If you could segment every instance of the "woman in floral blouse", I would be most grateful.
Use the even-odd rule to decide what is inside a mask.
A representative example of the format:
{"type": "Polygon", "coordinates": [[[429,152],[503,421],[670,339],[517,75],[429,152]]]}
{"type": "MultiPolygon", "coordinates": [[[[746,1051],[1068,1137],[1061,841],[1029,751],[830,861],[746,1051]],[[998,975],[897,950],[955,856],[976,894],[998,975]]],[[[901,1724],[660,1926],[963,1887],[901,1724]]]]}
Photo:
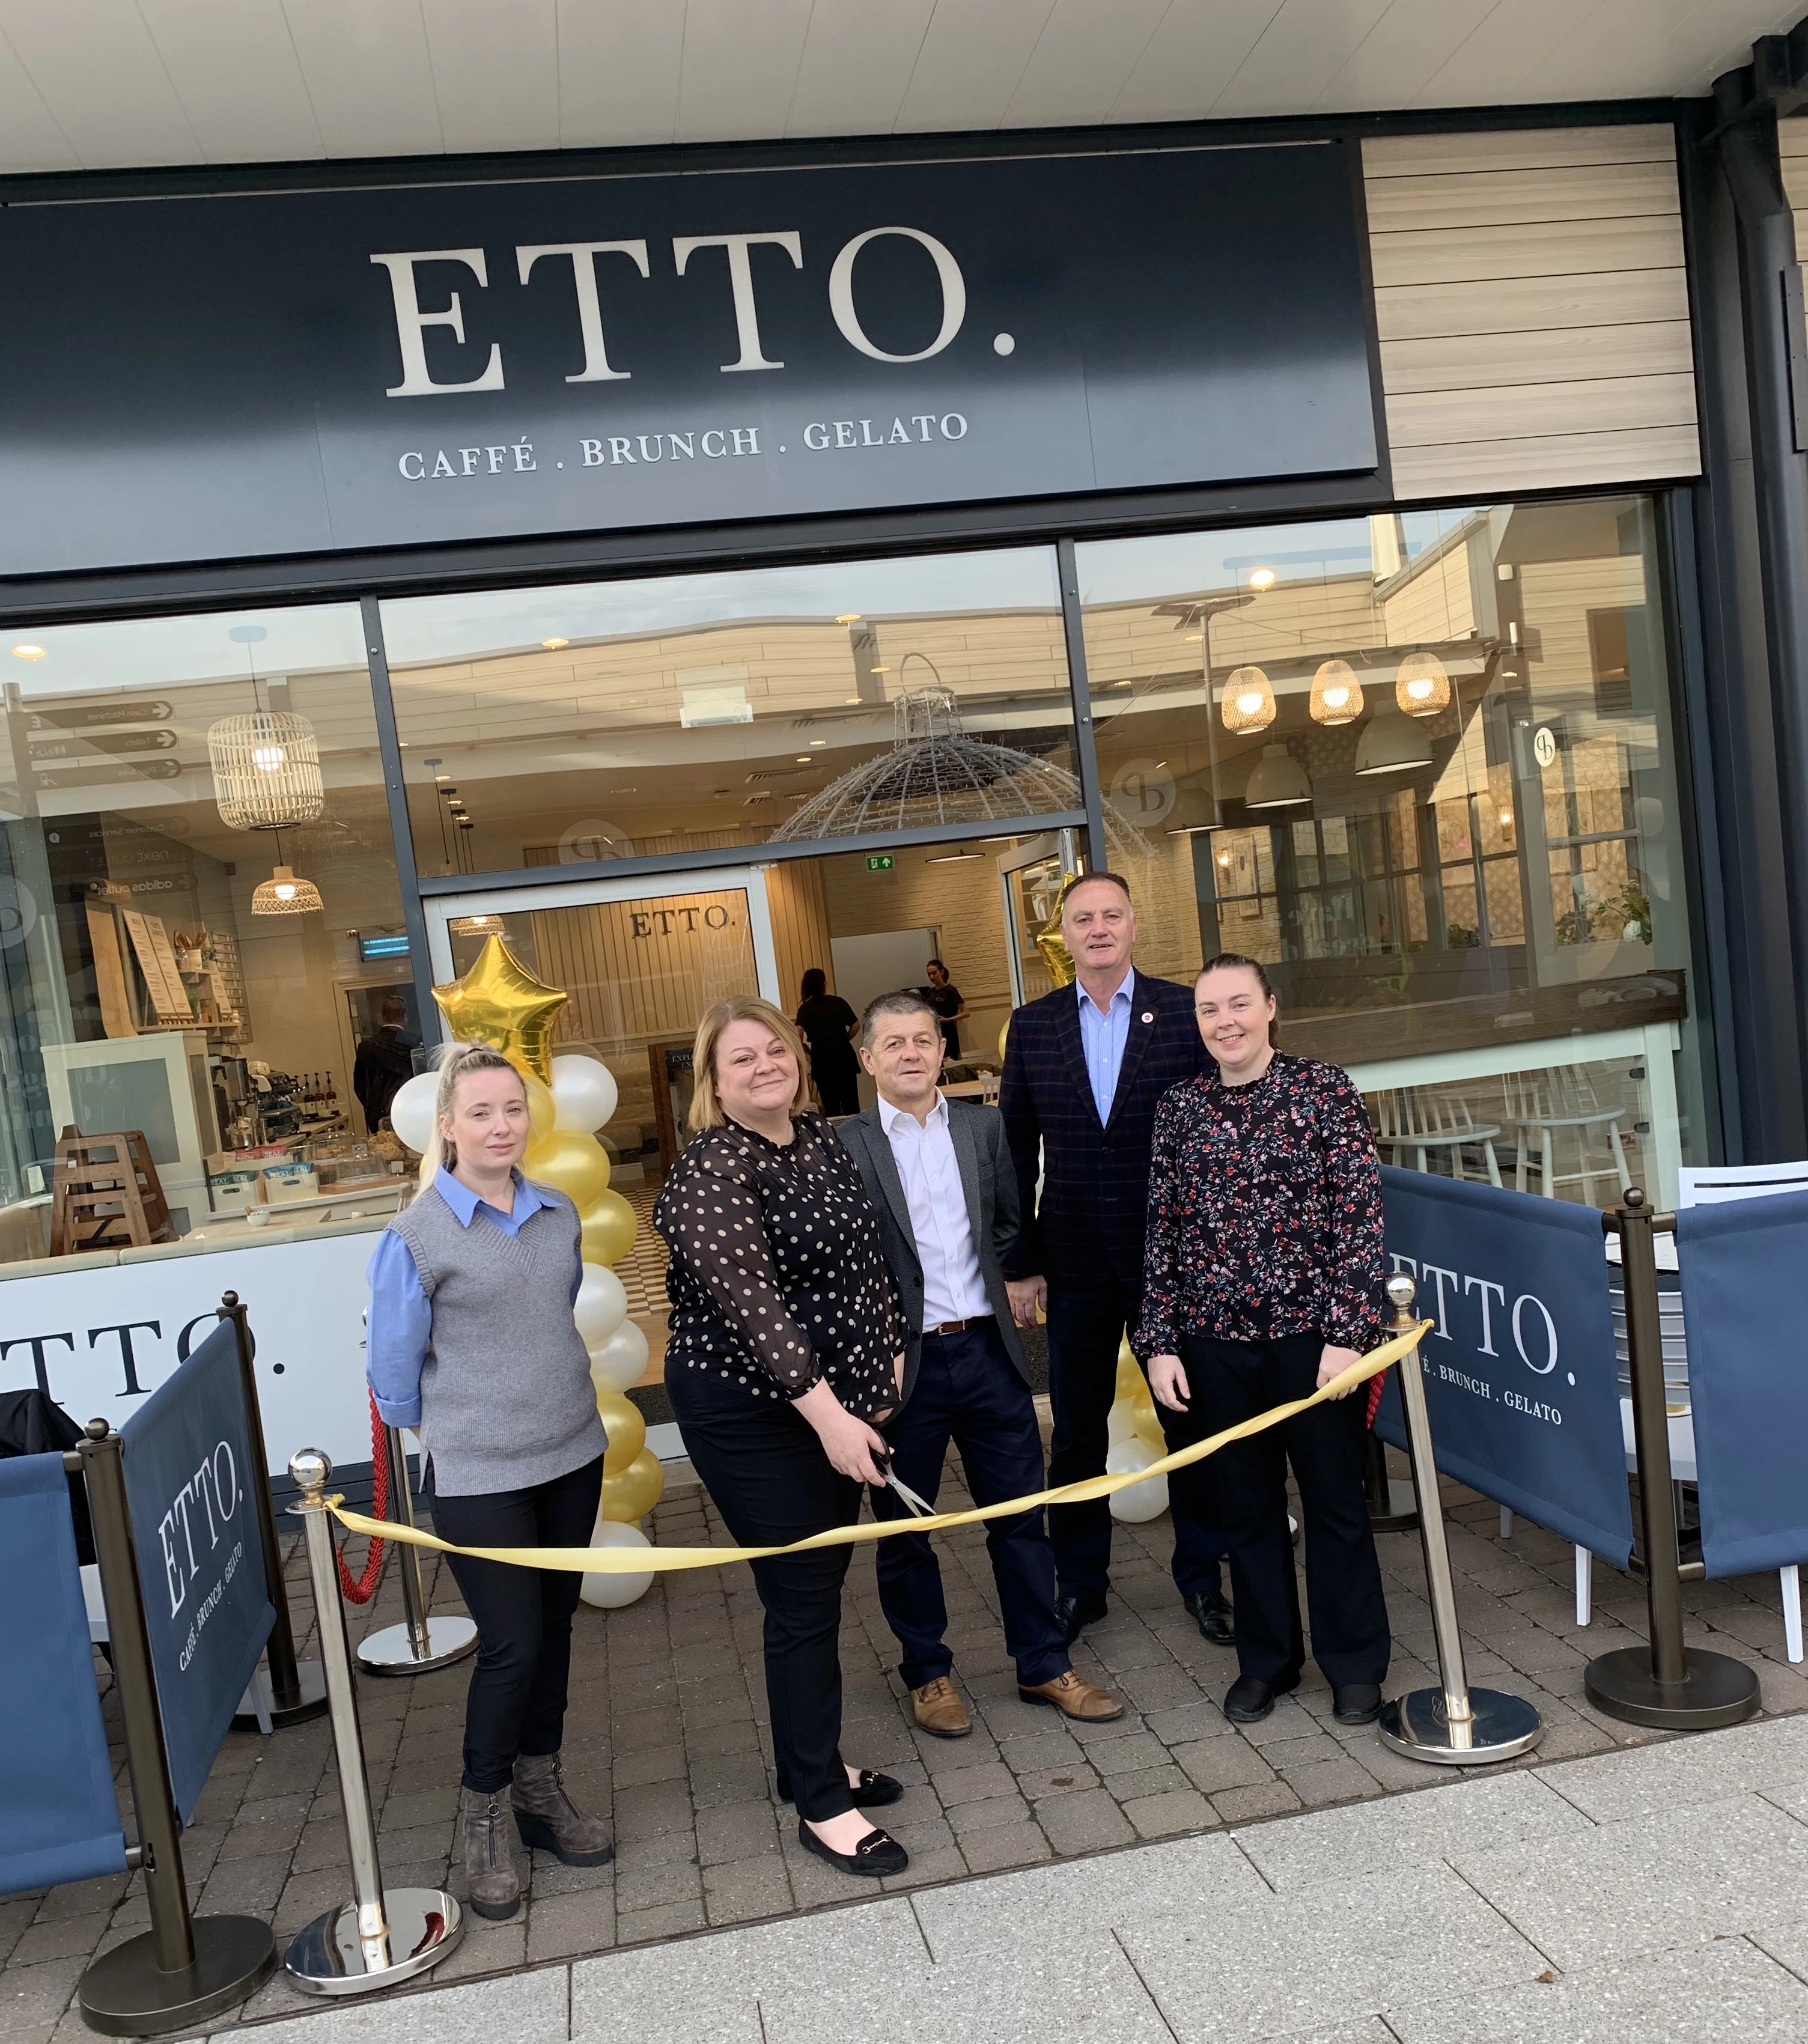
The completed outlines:
{"type": "MultiPolygon", "coordinates": [[[[1209,962],[1195,982],[1195,1014],[1217,1074],[1178,1084],[1160,1101],[1154,1127],[1141,1320],[1136,1341],[1172,1450],[1328,1383],[1380,1337],[1383,1221],[1378,1161],[1361,1097],[1341,1068],[1282,1053],[1275,1047],[1276,1001],[1262,966],[1228,953],[1209,962]]],[[[1391,1641],[1364,1485],[1367,1400],[1344,1396],[1224,1450],[1170,1479],[1224,1535],[1229,1553],[1240,1675],[1225,1700],[1225,1715],[1242,1723],[1267,1717],[1277,1696],[1297,1687],[1306,1654],[1287,1521],[1286,1478],[1291,1462],[1302,1500],[1312,1647],[1342,1723],[1365,1723],[1378,1717],[1391,1641]]]]}

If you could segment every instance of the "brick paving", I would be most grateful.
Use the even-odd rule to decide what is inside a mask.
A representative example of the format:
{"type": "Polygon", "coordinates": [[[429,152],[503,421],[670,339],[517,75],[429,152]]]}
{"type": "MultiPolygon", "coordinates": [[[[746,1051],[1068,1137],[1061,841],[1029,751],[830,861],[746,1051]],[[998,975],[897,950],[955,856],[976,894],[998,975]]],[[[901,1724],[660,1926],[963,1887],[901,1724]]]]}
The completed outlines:
{"type": "MultiPolygon", "coordinates": [[[[856,1550],[843,1637],[847,1758],[898,1775],[908,1792],[884,1820],[912,1853],[911,1869],[887,1888],[918,1887],[1425,1787],[1432,1770],[1387,1754],[1370,1729],[1337,1727],[1317,1671],[1260,1726],[1233,1727],[1218,1708],[1235,1657],[1204,1642],[1179,1605],[1167,1571],[1167,1519],[1117,1530],[1112,1612],[1075,1648],[1080,1672],[1119,1691],[1130,1708],[1116,1724],[1078,1728],[1017,1699],[979,1528],[941,1539],[957,1677],[976,1719],[968,1739],[929,1739],[910,1724],[875,1589],[871,1550],[856,1550]]],[[[858,1900],[868,1892],[798,1849],[794,1818],[772,1805],[756,1598],[744,1570],[664,1577],[637,1604],[610,1614],[579,1606],[567,1747],[568,1780],[585,1807],[613,1812],[618,1854],[611,1867],[575,1870],[533,1853],[525,1908],[507,1924],[476,1920],[437,1981],[479,1976],[858,1900]]],[[[1642,1635],[1643,1588],[1597,1562],[1594,1623],[1575,1627],[1569,1546],[1522,1520],[1503,1541],[1494,1505],[1448,1485],[1449,1538],[1472,1680],[1529,1696],[1546,1719],[1544,1744],[1517,1768],[1661,1739],[1598,1715],[1583,1700],[1582,1667],[1592,1655],[1642,1635]]],[[[283,1936],[350,1892],[329,1733],[322,1721],[274,1735],[229,1735],[183,1843],[195,1906],[266,1915],[283,1936]]],[[[465,1667],[414,1679],[359,1678],[360,1702],[386,1881],[393,1885],[442,1885],[451,1867],[465,1667]]],[[[21,2044],[89,2035],[69,2004],[89,1958],[146,1926],[142,1883],[122,1875],[0,1901],[0,2038],[21,2044]]],[[[1786,1662],[1775,1576],[1683,1585],[1690,1638],[1756,1666],[1768,1715],[1808,1711],[1808,1678],[1786,1662]]],[[[1431,1683],[1432,1634],[1416,1534],[1380,1538],[1396,1646],[1389,1693],[1431,1683]]],[[[664,1544],[729,1543],[717,1516],[680,1466],[655,1517],[655,1537],[664,1544]]],[[[320,2007],[277,1977],[240,2011],[249,2020],[320,2007]]],[[[400,1619],[393,1570],[353,1634],[400,1619]]],[[[299,1626],[312,1608],[297,1554],[290,1559],[290,1605],[299,1626]]],[[[428,1564],[435,1604],[456,1608],[456,1593],[428,1564]]],[[[945,1500],[964,1500],[952,1465],[945,1500]]]]}

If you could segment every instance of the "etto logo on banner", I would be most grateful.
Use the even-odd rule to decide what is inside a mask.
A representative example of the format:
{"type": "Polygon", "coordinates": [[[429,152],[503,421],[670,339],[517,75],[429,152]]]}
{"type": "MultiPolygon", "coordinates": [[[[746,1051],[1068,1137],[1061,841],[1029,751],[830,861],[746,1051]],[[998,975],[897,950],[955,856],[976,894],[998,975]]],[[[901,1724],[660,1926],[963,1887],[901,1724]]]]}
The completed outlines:
{"type": "MultiPolygon", "coordinates": [[[[914,226],[891,225],[868,229],[844,243],[829,267],[826,297],[833,323],[848,346],[871,359],[895,365],[923,362],[941,354],[957,336],[965,319],[967,295],[960,267],[943,241],[914,226]],[[864,248],[887,236],[912,240],[929,252],[939,283],[941,302],[939,328],[926,348],[898,354],[880,348],[863,328],[854,298],[855,264],[864,248]]],[[[482,373],[465,381],[436,381],[427,362],[425,337],[429,328],[447,328],[461,345],[467,341],[463,295],[456,287],[437,310],[421,306],[419,265],[455,266],[465,271],[482,290],[490,288],[487,252],[477,248],[371,253],[369,261],[389,272],[403,375],[385,394],[397,398],[497,391],[506,388],[502,344],[493,340],[482,373]]],[[[583,367],[563,379],[567,383],[629,380],[634,372],[609,359],[598,266],[603,257],[622,258],[641,280],[652,281],[648,241],[631,239],[517,245],[514,250],[518,285],[526,289],[542,259],[570,265],[583,367]]],[[[771,247],[798,271],[806,268],[801,232],[788,230],[671,237],[674,278],[691,276],[691,259],[700,251],[722,251],[739,352],[720,367],[722,374],[782,370],[785,363],[766,356],[759,324],[753,250],[771,247]]],[[[625,278],[621,260],[608,269],[612,289],[625,278]]]]}

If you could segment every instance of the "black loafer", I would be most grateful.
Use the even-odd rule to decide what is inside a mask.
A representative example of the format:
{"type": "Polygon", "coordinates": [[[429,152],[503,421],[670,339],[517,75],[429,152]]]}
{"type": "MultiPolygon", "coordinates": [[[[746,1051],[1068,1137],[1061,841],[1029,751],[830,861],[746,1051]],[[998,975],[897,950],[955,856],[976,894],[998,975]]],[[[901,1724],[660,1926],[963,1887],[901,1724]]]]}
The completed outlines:
{"type": "Polygon", "coordinates": [[[1071,1644],[1087,1625],[1101,1620],[1107,1616],[1107,1599],[1102,1593],[1090,1598],[1064,1593],[1057,1595],[1055,1603],[1056,1616],[1067,1643],[1071,1644]]]}
{"type": "Polygon", "coordinates": [[[843,1854],[829,1847],[812,1829],[806,1819],[798,1818],[798,1837],[802,1846],[848,1874],[875,1878],[899,1873],[907,1868],[909,1862],[907,1851],[886,1832],[875,1827],[862,1838],[852,1854],[843,1854]]]}
{"type": "Polygon", "coordinates": [[[1364,1725],[1377,1722],[1383,1704],[1380,1686],[1371,1684],[1353,1684],[1333,1686],[1333,1716],[1338,1723],[1352,1725],[1364,1725]]]}
{"type": "Polygon", "coordinates": [[[857,1781],[849,1790],[856,1807],[863,1809],[891,1805],[901,1800],[905,1792],[902,1783],[883,1773],[862,1769],[857,1781]]]}
{"type": "Polygon", "coordinates": [[[1223,1646],[1234,1646],[1235,1635],[1232,1607],[1221,1594],[1200,1592],[1185,1598],[1185,1608],[1194,1618],[1204,1638],[1210,1642],[1223,1646]]]}
{"type": "Polygon", "coordinates": [[[1260,1722],[1271,1715],[1278,1696],[1297,1689],[1299,1679],[1298,1674],[1270,1683],[1250,1676],[1242,1676],[1229,1689],[1222,1708],[1225,1716],[1234,1723],[1248,1723],[1260,1722]]]}

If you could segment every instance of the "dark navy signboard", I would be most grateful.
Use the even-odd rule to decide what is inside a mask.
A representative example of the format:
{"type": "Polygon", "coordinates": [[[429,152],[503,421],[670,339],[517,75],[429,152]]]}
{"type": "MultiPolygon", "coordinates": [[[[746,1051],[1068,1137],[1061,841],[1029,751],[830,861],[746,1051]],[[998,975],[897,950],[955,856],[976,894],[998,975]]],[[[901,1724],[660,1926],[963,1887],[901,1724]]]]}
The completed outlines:
{"type": "Polygon", "coordinates": [[[274,1622],[250,1485],[264,1480],[250,1453],[234,1329],[224,1320],[122,1428],[125,1479],[172,1786],[178,1809],[187,1821],[274,1622]]]}
{"type": "Polygon", "coordinates": [[[14,202],[2,211],[0,574],[1373,470],[1377,448],[1361,258],[1360,182],[1351,146],[1333,141],[1094,154],[93,202],[14,202]]]}
{"type": "Polygon", "coordinates": [[[1676,1234],[1684,1308],[1704,1560],[1709,1576],[1714,1578],[1808,1562],[1808,1344],[1801,1312],[1800,1274],[1808,1258],[1808,1193],[1697,1207],[1678,1213],[1676,1234]]]}
{"type": "MultiPolygon", "coordinates": [[[[1595,1208],[1387,1167],[1382,1169],[1389,1270],[1406,1271],[1418,1282],[1418,1314],[1436,1322],[1420,1349],[1438,1468],[1623,1569],[1631,1553],[1632,1531],[1602,1218],[1595,1208]]],[[[1404,1446],[1398,1393],[1391,1375],[1376,1423],[1384,1439],[1404,1446]]]]}

